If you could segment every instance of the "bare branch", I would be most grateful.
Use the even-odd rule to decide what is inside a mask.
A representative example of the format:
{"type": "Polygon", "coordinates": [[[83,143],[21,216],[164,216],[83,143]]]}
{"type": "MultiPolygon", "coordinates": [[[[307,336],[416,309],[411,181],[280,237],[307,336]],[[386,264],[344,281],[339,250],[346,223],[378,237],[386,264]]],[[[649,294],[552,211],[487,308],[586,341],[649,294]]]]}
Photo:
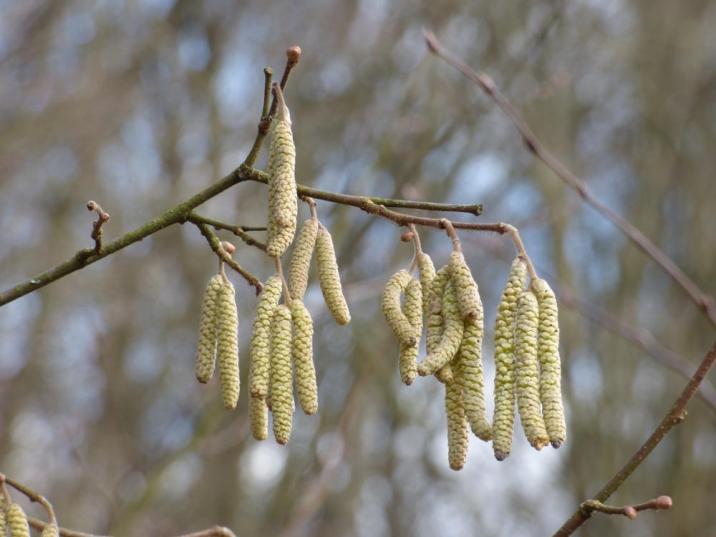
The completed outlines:
{"type": "Polygon", "coordinates": [[[93,223],[93,227],[91,237],[95,242],[95,246],[94,250],[97,255],[101,252],[102,248],[103,225],[110,220],[110,214],[104,211],[100,205],[94,201],[90,200],[86,205],[88,210],[96,212],[99,218],[93,223]]]}
{"type": "Polygon", "coordinates": [[[671,508],[673,504],[672,499],[668,496],[660,496],[656,498],[636,505],[618,506],[607,505],[597,500],[587,500],[580,505],[580,509],[584,512],[586,516],[590,516],[594,512],[599,512],[612,515],[623,515],[632,520],[636,518],[639,511],[650,510],[667,510],[671,508]]]}
{"type": "Polygon", "coordinates": [[[56,517],[52,506],[46,498],[33,490],[33,489],[14,480],[1,473],[0,474],[0,483],[5,483],[23,494],[33,502],[40,503],[46,511],[51,524],[52,523],[57,523],[56,517]]]}
{"type": "Polygon", "coordinates": [[[187,534],[183,534],[177,537],[236,537],[235,533],[227,527],[214,526],[214,527],[199,531],[187,534]]]}
{"type": "Polygon", "coordinates": [[[248,245],[253,246],[265,252],[266,248],[266,244],[255,239],[247,232],[248,230],[257,231],[262,231],[266,229],[265,227],[255,226],[250,227],[236,226],[206,217],[200,215],[194,212],[191,212],[187,220],[193,223],[203,223],[218,229],[230,231],[248,245]]]}

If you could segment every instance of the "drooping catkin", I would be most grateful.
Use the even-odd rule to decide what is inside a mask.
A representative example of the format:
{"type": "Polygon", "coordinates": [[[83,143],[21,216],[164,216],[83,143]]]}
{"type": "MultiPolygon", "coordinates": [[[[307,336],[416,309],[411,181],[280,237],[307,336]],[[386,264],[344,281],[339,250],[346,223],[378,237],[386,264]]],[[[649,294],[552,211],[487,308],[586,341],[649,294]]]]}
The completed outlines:
{"type": "Polygon", "coordinates": [[[266,398],[269,382],[270,360],[270,328],[274,313],[280,299],[282,290],[282,281],[279,275],[273,275],[267,281],[258,300],[256,316],[253,325],[253,331],[250,343],[250,371],[249,380],[251,397],[266,398]]]}
{"type": "Polygon", "coordinates": [[[542,279],[535,279],[532,284],[539,306],[539,320],[538,353],[541,371],[540,378],[540,392],[542,408],[545,424],[552,446],[558,449],[566,440],[566,426],[561,391],[561,362],[559,352],[559,338],[558,307],[554,293],[546,281],[542,279]]]}
{"type": "Polygon", "coordinates": [[[448,363],[436,371],[434,375],[440,382],[444,384],[448,384],[454,382],[455,378],[452,367],[450,363],[448,363]]]}
{"type": "Polygon", "coordinates": [[[232,410],[237,406],[240,388],[239,368],[238,331],[238,318],[234,287],[227,278],[219,291],[217,311],[217,338],[218,342],[217,353],[220,374],[222,397],[225,408],[232,410]]]}
{"type": "Polygon", "coordinates": [[[454,287],[449,278],[445,285],[442,302],[442,306],[443,328],[439,343],[425,358],[418,366],[418,373],[422,376],[432,374],[450,362],[455,356],[459,348],[463,335],[463,323],[457,305],[454,287]]]}
{"type": "Polygon", "coordinates": [[[316,374],[313,358],[313,323],[310,313],[301,300],[295,298],[291,303],[291,312],[293,327],[293,347],[292,352],[296,386],[299,403],[304,412],[310,416],[318,411],[318,400],[316,374]]]}
{"type": "Polygon", "coordinates": [[[270,378],[271,382],[271,398],[273,418],[273,429],[276,440],[279,444],[286,444],[290,438],[292,427],[292,417],[294,409],[291,362],[292,340],[292,323],[291,312],[286,305],[281,304],[276,308],[271,326],[271,344],[270,348],[271,366],[270,378]]]}
{"type": "Polygon", "coordinates": [[[295,243],[292,254],[289,271],[288,285],[291,296],[294,299],[302,300],[307,290],[309,270],[318,231],[318,222],[315,218],[310,218],[303,223],[299,236],[295,243]]]}
{"type": "Polygon", "coordinates": [[[12,537],[30,537],[30,531],[27,517],[24,511],[20,505],[16,503],[11,503],[8,507],[6,513],[6,520],[9,530],[9,535],[12,537]]]}
{"type": "Polygon", "coordinates": [[[508,457],[511,450],[514,421],[515,394],[514,389],[515,382],[514,367],[514,326],[517,302],[524,289],[524,282],[527,270],[525,262],[519,257],[513,261],[507,283],[503,291],[501,300],[499,305],[495,328],[495,365],[496,369],[494,398],[495,404],[493,419],[493,450],[497,460],[503,460],[508,457]]]}
{"type": "Polygon", "coordinates": [[[258,397],[249,397],[249,413],[251,429],[252,434],[255,439],[261,441],[267,439],[268,435],[268,409],[265,399],[258,397]]]}
{"type": "Polygon", "coordinates": [[[0,537],[6,537],[7,535],[8,527],[7,529],[5,502],[0,494],[0,537]]]}
{"type": "Polygon", "coordinates": [[[429,255],[421,251],[416,255],[421,286],[423,293],[423,312],[425,319],[425,323],[427,326],[429,311],[429,295],[432,282],[436,275],[435,267],[429,255]]]}
{"type": "MultiPolygon", "coordinates": [[[[432,269],[433,273],[429,280],[429,287],[424,296],[424,306],[427,305],[426,329],[426,349],[428,354],[434,352],[440,343],[443,332],[443,319],[442,310],[445,285],[449,278],[448,267],[443,267],[435,273],[432,261],[428,255],[424,253],[424,257],[418,256],[418,263],[421,279],[427,279],[432,269]]],[[[435,371],[435,377],[444,384],[454,382],[454,377],[452,369],[449,363],[435,371]]]]}
{"type": "Polygon", "coordinates": [[[384,289],[381,306],[384,315],[389,325],[394,333],[401,343],[412,346],[416,345],[418,337],[415,328],[408,319],[406,315],[402,310],[401,301],[401,297],[405,289],[412,278],[409,272],[405,270],[400,270],[389,279],[384,289]]]}
{"type": "Polygon", "coordinates": [[[210,279],[206,287],[204,294],[201,308],[199,332],[195,362],[195,371],[197,380],[202,383],[207,383],[213,375],[215,364],[217,340],[216,337],[217,330],[216,315],[218,300],[218,294],[223,284],[223,280],[221,275],[217,274],[210,279]]]}
{"type": "Polygon", "coordinates": [[[538,347],[538,336],[539,312],[537,299],[531,290],[523,293],[518,300],[515,327],[515,376],[517,403],[523,429],[530,444],[538,451],[548,444],[549,440],[542,414],[540,402],[540,375],[537,351],[538,347]]]}
{"type": "Polygon", "coordinates": [[[323,225],[319,225],[319,228],[316,240],[316,254],[320,286],[327,306],[336,321],[340,325],[345,325],[349,323],[351,318],[348,306],[343,293],[334,247],[331,235],[323,225]]]}
{"type": "Polygon", "coordinates": [[[447,418],[448,452],[449,467],[453,470],[461,470],[466,462],[468,446],[468,426],[463,403],[461,390],[457,383],[447,383],[445,386],[445,406],[447,418]]]}
{"type": "Polygon", "coordinates": [[[477,283],[476,283],[461,251],[452,251],[448,265],[451,279],[455,288],[456,297],[461,316],[463,320],[468,320],[477,318],[481,313],[482,308],[477,283]]]}
{"type": "Polygon", "coordinates": [[[268,159],[269,215],[268,221],[267,254],[273,257],[281,257],[293,240],[296,228],[297,212],[297,200],[295,176],[295,161],[296,153],[291,128],[291,120],[289,111],[283,100],[283,96],[279,89],[276,94],[278,102],[278,113],[273,125],[268,159]]]}
{"type": "Polygon", "coordinates": [[[419,350],[419,341],[422,330],[423,320],[422,322],[423,311],[422,307],[423,301],[421,284],[419,280],[411,278],[406,287],[404,305],[405,316],[413,328],[416,336],[415,343],[412,345],[405,343],[400,343],[399,365],[399,369],[402,382],[408,385],[412,384],[417,375],[417,358],[419,350]]]}
{"type": "Polygon", "coordinates": [[[57,525],[53,523],[50,523],[46,525],[41,534],[41,537],[59,537],[59,529],[57,525]]]}
{"type": "Polygon", "coordinates": [[[464,406],[467,418],[473,433],[482,440],[489,441],[492,436],[491,426],[487,418],[484,394],[484,375],[481,352],[484,331],[483,326],[483,316],[482,305],[480,301],[477,317],[464,322],[464,329],[463,338],[455,361],[456,371],[455,379],[462,390],[464,406]]]}

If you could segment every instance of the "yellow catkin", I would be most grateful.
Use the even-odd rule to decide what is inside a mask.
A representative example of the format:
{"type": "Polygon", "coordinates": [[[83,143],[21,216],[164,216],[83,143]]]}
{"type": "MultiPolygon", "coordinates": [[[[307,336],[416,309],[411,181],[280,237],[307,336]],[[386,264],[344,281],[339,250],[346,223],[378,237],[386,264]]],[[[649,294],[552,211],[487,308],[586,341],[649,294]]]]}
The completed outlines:
{"type": "Polygon", "coordinates": [[[484,331],[482,305],[480,301],[478,309],[478,317],[465,321],[463,337],[455,362],[456,373],[455,378],[462,391],[465,410],[468,421],[473,432],[476,436],[485,441],[489,441],[492,436],[491,426],[487,418],[484,394],[484,375],[481,352],[484,331]]]}
{"type": "Polygon", "coordinates": [[[448,363],[436,371],[434,375],[440,382],[444,384],[448,384],[454,382],[455,378],[454,373],[452,367],[450,363],[448,363]]]}
{"type": "Polygon", "coordinates": [[[217,300],[218,294],[223,284],[222,276],[217,274],[210,279],[205,290],[202,303],[200,318],[199,334],[195,362],[196,363],[195,370],[197,380],[202,383],[207,383],[213,375],[215,364],[217,339],[216,341],[217,325],[216,320],[217,300]]]}
{"type": "Polygon", "coordinates": [[[537,299],[532,291],[526,291],[520,297],[517,304],[517,311],[515,325],[515,383],[518,408],[523,429],[529,442],[538,451],[550,442],[542,415],[540,400],[540,376],[538,358],[538,336],[539,312],[537,299]]]}
{"type": "Polygon", "coordinates": [[[302,300],[307,290],[309,270],[318,231],[318,221],[312,217],[304,222],[293,249],[289,270],[288,285],[291,296],[294,299],[302,300]]]}
{"type": "Polygon", "coordinates": [[[495,362],[496,370],[494,399],[495,405],[493,417],[493,450],[497,460],[504,460],[509,454],[511,450],[514,421],[514,409],[515,403],[514,386],[515,382],[514,369],[514,328],[517,302],[524,289],[524,282],[527,270],[524,261],[517,257],[513,262],[508,280],[503,292],[498,309],[495,330],[495,362]]]}
{"type": "Polygon", "coordinates": [[[297,212],[297,200],[295,176],[295,161],[296,153],[291,128],[290,114],[279,91],[277,95],[279,102],[278,113],[273,125],[268,160],[268,167],[269,213],[267,235],[267,254],[274,257],[282,256],[293,240],[296,228],[297,212]]]}
{"type": "Polygon", "coordinates": [[[12,502],[7,508],[6,519],[10,531],[9,533],[11,537],[30,537],[30,530],[26,514],[20,505],[12,502]]]}
{"type": "Polygon", "coordinates": [[[59,537],[59,529],[57,525],[53,523],[51,523],[46,525],[41,534],[41,537],[59,537]]]}
{"type": "Polygon", "coordinates": [[[401,302],[401,297],[405,289],[412,278],[409,272],[405,270],[400,270],[389,279],[384,289],[381,306],[384,315],[389,325],[394,333],[401,343],[411,346],[416,346],[419,335],[416,332],[415,328],[408,319],[402,309],[401,302]]]}
{"type": "Polygon", "coordinates": [[[407,319],[415,331],[416,337],[415,343],[411,345],[404,343],[400,343],[399,368],[401,379],[406,385],[410,385],[415,379],[417,375],[417,358],[419,350],[419,341],[422,331],[423,319],[423,308],[422,287],[420,281],[412,277],[405,289],[404,311],[407,319]]]}
{"type": "Polygon", "coordinates": [[[462,469],[466,461],[468,448],[468,426],[463,403],[461,390],[457,383],[449,383],[445,385],[445,406],[447,418],[448,452],[449,467],[453,470],[458,470],[462,469]]]}
{"type": "Polygon", "coordinates": [[[309,415],[315,414],[318,409],[318,398],[315,365],[313,359],[313,323],[310,313],[301,300],[295,299],[291,303],[291,313],[293,325],[293,343],[292,352],[296,386],[299,403],[304,412],[309,415]]]}
{"type": "Polygon", "coordinates": [[[482,307],[477,284],[474,279],[461,251],[453,251],[450,257],[448,265],[451,279],[455,288],[456,297],[461,316],[465,320],[475,319],[481,314],[482,307]]]}
{"type": "Polygon", "coordinates": [[[254,438],[259,441],[266,440],[268,436],[268,408],[264,399],[257,397],[249,397],[249,412],[251,431],[254,438]]]}
{"type": "Polygon", "coordinates": [[[5,508],[5,504],[4,500],[0,494],[0,537],[6,537],[8,529],[7,526],[5,508]]]}
{"type": "Polygon", "coordinates": [[[432,282],[436,275],[435,267],[429,255],[422,251],[417,254],[417,263],[420,281],[423,292],[423,312],[426,326],[428,324],[429,308],[429,293],[432,282]]]}
{"type": "Polygon", "coordinates": [[[533,288],[539,304],[539,320],[538,355],[541,369],[540,386],[541,402],[545,424],[552,446],[558,449],[566,440],[566,426],[561,391],[561,362],[559,352],[559,337],[558,308],[555,296],[547,282],[541,279],[536,279],[533,283],[533,288]]]}
{"type": "MultiPolygon", "coordinates": [[[[428,354],[433,353],[440,343],[443,331],[442,298],[449,275],[447,265],[435,273],[432,261],[428,255],[423,253],[423,257],[418,256],[418,264],[422,281],[429,281],[428,291],[424,294],[424,306],[427,312],[425,322],[427,326],[426,335],[426,349],[428,354]]],[[[443,384],[453,382],[454,378],[452,369],[449,363],[435,371],[435,377],[443,384]]]]}
{"type": "Polygon", "coordinates": [[[256,316],[253,325],[250,346],[250,371],[249,380],[251,397],[266,398],[268,392],[270,363],[269,353],[270,343],[270,328],[275,309],[280,299],[282,290],[282,281],[279,275],[274,275],[267,280],[258,301],[256,316]]]}
{"type": "Polygon", "coordinates": [[[217,312],[217,338],[218,342],[217,351],[219,366],[222,396],[225,408],[232,410],[237,406],[240,388],[239,367],[238,332],[238,318],[234,287],[227,279],[219,292],[217,312]]]}
{"type": "Polygon", "coordinates": [[[270,349],[271,363],[271,398],[273,418],[273,429],[276,440],[279,444],[286,444],[290,438],[292,427],[292,417],[294,409],[291,362],[292,340],[292,324],[291,313],[288,307],[282,304],[276,308],[271,327],[271,345],[270,349]]]}
{"type": "Polygon", "coordinates": [[[333,242],[330,234],[324,226],[320,225],[316,241],[316,254],[320,286],[327,306],[336,321],[340,325],[345,325],[349,323],[351,318],[349,310],[343,293],[333,242]]]}
{"type": "Polygon", "coordinates": [[[454,287],[449,278],[445,285],[442,301],[442,306],[443,328],[440,341],[418,366],[418,373],[422,376],[432,374],[450,362],[455,356],[459,348],[463,335],[463,323],[457,305],[454,287]]]}

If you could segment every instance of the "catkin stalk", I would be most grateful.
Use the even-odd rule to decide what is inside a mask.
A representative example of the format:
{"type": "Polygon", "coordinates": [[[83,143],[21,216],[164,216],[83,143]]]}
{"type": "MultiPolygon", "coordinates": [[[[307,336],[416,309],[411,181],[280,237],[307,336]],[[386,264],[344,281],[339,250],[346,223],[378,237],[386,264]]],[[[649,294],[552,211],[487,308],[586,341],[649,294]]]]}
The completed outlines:
{"type": "Polygon", "coordinates": [[[310,218],[303,223],[299,236],[295,243],[292,254],[289,271],[288,286],[292,299],[302,300],[307,290],[309,270],[318,231],[318,222],[315,218],[310,218]]]}
{"type": "Polygon", "coordinates": [[[223,280],[221,275],[217,274],[210,279],[205,290],[202,303],[200,318],[199,335],[195,360],[195,371],[197,380],[202,383],[207,383],[213,375],[215,366],[217,339],[216,340],[217,328],[216,316],[218,300],[218,294],[223,284],[223,280]]]}
{"type": "Polygon", "coordinates": [[[451,469],[456,471],[462,469],[466,461],[468,446],[468,427],[463,403],[461,390],[457,383],[445,384],[445,406],[447,418],[448,450],[448,455],[449,465],[451,469]]]}
{"type": "Polygon", "coordinates": [[[227,278],[219,292],[217,312],[217,326],[218,332],[217,337],[218,343],[217,354],[219,363],[222,397],[225,408],[232,410],[237,406],[240,388],[239,368],[238,331],[238,318],[234,287],[227,278]]]}
{"type": "Polygon", "coordinates": [[[491,425],[487,419],[486,406],[484,395],[484,375],[481,352],[484,331],[483,326],[483,317],[482,306],[480,302],[478,310],[478,317],[464,322],[463,338],[455,362],[456,373],[455,378],[462,391],[466,415],[473,433],[482,440],[489,441],[492,437],[491,425]]]}
{"type": "Polygon", "coordinates": [[[455,356],[459,348],[463,335],[463,323],[458,308],[453,284],[449,279],[445,284],[442,302],[443,332],[439,343],[434,348],[418,366],[418,373],[422,376],[432,374],[450,362],[455,356]]]}
{"type": "Polygon", "coordinates": [[[561,363],[559,351],[559,338],[558,307],[554,293],[546,281],[542,279],[535,279],[532,285],[539,305],[539,321],[538,354],[541,369],[540,386],[540,392],[542,408],[545,424],[552,447],[559,448],[566,440],[566,426],[561,391],[561,363]]]}
{"type": "Polygon", "coordinates": [[[251,431],[254,438],[259,441],[266,440],[268,436],[268,408],[265,400],[258,397],[249,397],[249,412],[251,431]]]}
{"type": "Polygon", "coordinates": [[[41,537],[59,537],[59,529],[57,525],[53,523],[48,523],[44,528],[41,534],[41,537]]]}
{"type": "Polygon", "coordinates": [[[495,364],[496,368],[493,423],[493,450],[497,460],[503,460],[508,457],[511,450],[514,419],[515,396],[514,391],[515,380],[514,369],[514,330],[517,302],[524,289],[524,282],[527,270],[524,261],[518,257],[513,261],[509,277],[503,292],[497,315],[495,330],[495,364]]]}
{"type": "Polygon", "coordinates": [[[538,358],[538,337],[539,311],[537,299],[533,293],[528,290],[521,295],[517,304],[517,312],[515,326],[515,365],[516,389],[518,408],[523,429],[529,442],[535,449],[540,450],[550,442],[542,415],[540,400],[540,376],[538,358]]]}
{"type": "Polygon", "coordinates": [[[301,300],[294,299],[291,304],[291,313],[293,325],[293,345],[292,352],[296,386],[299,403],[304,412],[309,415],[315,414],[318,409],[318,400],[316,374],[313,358],[313,323],[310,313],[301,300]]]}
{"type": "Polygon", "coordinates": [[[389,279],[384,289],[381,306],[384,315],[389,325],[394,333],[401,343],[411,346],[416,346],[419,335],[416,332],[415,328],[408,319],[405,313],[403,313],[401,303],[401,296],[412,278],[408,271],[404,270],[400,270],[389,279]]]}
{"type": "Polygon", "coordinates": [[[416,335],[415,343],[411,345],[403,342],[400,343],[399,368],[401,379],[406,385],[410,385],[415,379],[417,375],[417,358],[419,350],[419,341],[422,331],[423,303],[421,282],[415,278],[411,278],[406,287],[404,305],[405,316],[413,328],[416,335]]]}
{"type": "Polygon", "coordinates": [[[333,242],[330,234],[324,226],[320,225],[316,241],[316,254],[320,286],[327,306],[336,321],[340,325],[347,325],[350,321],[350,313],[343,292],[333,242]]]}
{"type": "Polygon", "coordinates": [[[12,503],[7,507],[6,520],[10,531],[9,533],[11,537],[30,537],[30,530],[26,514],[20,505],[16,503],[12,503]]]}
{"type": "Polygon", "coordinates": [[[466,262],[463,253],[458,250],[454,250],[451,255],[448,264],[451,280],[455,288],[456,297],[461,316],[463,320],[472,320],[477,318],[481,313],[482,306],[479,295],[478,287],[466,262]]]}
{"type": "Polygon", "coordinates": [[[274,313],[280,299],[282,290],[282,282],[280,276],[274,275],[268,279],[258,300],[256,317],[253,324],[253,331],[250,343],[250,369],[249,380],[251,397],[266,398],[269,384],[270,360],[269,356],[270,340],[270,328],[274,313]]]}
{"type": "Polygon", "coordinates": [[[287,306],[282,304],[276,307],[271,327],[271,344],[270,348],[271,366],[270,378],[271,382],[271,398],[273,418],[273,429],[276,440],[279,444],[286,444],[290,438],[292,427],[292,418],[294,406],[291,364],[292,338],[292,323],[291,312],[287,306]]]}

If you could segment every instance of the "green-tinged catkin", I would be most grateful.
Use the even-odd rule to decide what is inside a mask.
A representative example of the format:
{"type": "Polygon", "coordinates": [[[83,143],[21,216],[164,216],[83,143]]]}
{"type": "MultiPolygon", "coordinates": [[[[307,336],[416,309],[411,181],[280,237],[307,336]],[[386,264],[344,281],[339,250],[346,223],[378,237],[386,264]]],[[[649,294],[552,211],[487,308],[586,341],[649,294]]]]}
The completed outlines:
{"type": "Polygon", "coordinates": [[[327,229],[320,224],[316,240],[316,255],[319,277],[320,286],[327,306],[336,321],[340,325],[345,325],[349,323],[351,319],[349,309],[344,296],[332,238],[327,229]]]}
{"type": "Polygon", "coordinates": [[[266,398],[269,384],[270,358],[270,328],[274,313],[280,299],[282,290],[282,280],[277,274],[269,278],[265,284],[258,300],[256,316],[253,325],[253,331],[250,343],[250,369],[249,380],[251,397],[266,398]]]}
{"type": "Polygon", "coordinates": [[[255,397],[249,397],[249,412],[251,431],[254,438],[259,441],[266,440],[268,436],[268,408],[266,402],[263,398],[255,397]]]}
{"type": "Polygon", "coordinates": [[[445,284],[442,302],[443,329],[440,341],[418,366],[418,373],[422,376],[432,374],[450,362],[455,356],[459,348],[463,335],[463,323],[457,305],[454,287],[449,279],[445,284]]]}
{"type": "Polygon", "coordinates": [[[309,415],[315,414],[318,409],[318,399],[316,373],[313,358],[313,323],[310,313],[301,300],[295,298],[291,303],[291,312],[293,327],[293,342],[292,353],[296,387],[299,403],[304,412],[309,415]]]}
{"type": "Polygon", "coordinates": [[[477,437],[488,442],[492,436],[492,429],[487,417],[484,393],[484,374],[481,353],[482,344],[484,332],[482,304],[480,302],[477,317],[464,322],[464,329],[463,338],[454,364],[456,372],[455,378],[462,391],[465,410],[468,421],[473,432],[477,437]]]}
{"type": "Polygon", "coordinates": [[[435,267],[429,255],[421,251],[416,256],[421,286],[423,293],[423,312],[426,326],[428,323],[429,309],[430,305],[429,300],[430,300],[429,295],[432,282],[436,275],[435,267]]]}
{"type": "Polygon", "coordinates": [[[509,456],[511,450],[514,420],[515,393],[514,356],[514,326],[517,302],[524,289],[524,283],[527,271],[525,262],[519,256],[513,262],[507,283],[503,291],[497,314],[495,329],[495,365],[496,369],[494,399],[495,403],[493,418],[493,450],[497,460],[503,460],[509,456]]]}
{"type": "Polygon", "coordinates": [[[545,424],[552,446],[558,449],[566,440],[566,426],[561,391],[561,362],[559,352],[559,338],[558,307],[554,293],[546,281],[542,279],[537,279],[533,281],[532,287],[537,297],[539,308],[539,320],[538,353],[541,371],[540,382],[540,392],[542,408],[545,424]]]}
{"type": "Polygon", "coordinates": [[[414,278],[411,278],[405,289],[404,311],[407,319],[415,331],[416,337],[415,343],[412,345],[401,342],[400,346],[399,363],[399,368],[401,379],[406,385],[410,385],[415,379],[417,375],[417,358],[419,350],[419,341],[422,331],[423,319],[423,305],[422,287],[420,281],[414,278]]]}
{"type": "Polygon", "coordinates": [[[542,415],[540,400],[540,375],[538,357],[538,336],[539,312],[537,299],[532,291],[528,290],[521,295],[518,301],[515,325],[515,383],[518,408],[523,429],[529,442],[538,451],[550,442],[542,415]]]}
{"type": "Polygon", "coordinates": [[[41,537],[59,537],[59,529],[57,525],[53,523],[50,523],[46,525],[41,534],[41,537]]]}
{"type": "Polygon", "coordinates": [[[279,444],[286,444],[290,438],[292,427],[292,418],[294,406],[293,395],[291,357],[292,347],[292,323],[291,312],[287,306],[282,304],[276,307],[271,327],[271,344],[270,348],[271,364],[271,398],[273,418],[273,429],[276,440],[279,444]]]}
{"type": "Polygon", "coordinates": [[[12,537],[30,537],[30,530],[27,517],[24,511],[20,505],[16,503],[11,503],[8,507],[6,513],[6,519],[9,530],[9,535],[12,537]]]}
{"type": "Polygon", "coordinates": [[[5,503],[1,494],[0,497],[0,537],[6,537],[8,529],[7,527],[5,503]]]}
{"type": "Polygon", "coordinates": [[[468,448],[468,426],[463,403],[461,389],[457,383],[447,383],[445,386],[445,406],[447,418],[448,452],[449,467],[453,470],[458,470],[462,469],[466,461],[468,448]]]}
{"type": "MultiPolygon", "coordinates": [[[[430,281],[424,296],[424,307],[426,307],[426,349],[428,354],[434,352],[439,345],[443,332],[442,298],[449,275],[447,266],[443,267],[435,273],[432,261],[426,253],[423,258],[418,254],[418,264],[422,281],[430,281]]],[[[449,363],[435,371],[435,377],[444,384],[454,382],[454,377],[452,369],[449,363]]]]}
{"type": "Polygon", "coordinates": [[[318,219],[310,218],[303,223],[302,227],[293,249],[289,270],[288,285],[291,296],[294,299],[302,300],[307,290],[309,270],[318,231],[318,219]]]}
{"type": "Polygon", "coordinates": [[[207,383],[213,375],[215,364],[217,340],[216,338],[217,330],[216,314],[218,301],[218,294],[223,284],[223,279],[221,275],[217,274],[210,279],[206,287],[204,294],[201,308],[199,332],[195,362],[195,371],[197,380],[202,383],[207,383]]]}
{"type": "Polygon", "coordinates": [[[234,288],[227,278],[219,292],[217,311],[217,356],[219,364],[222,397],[225,408],[232,410],[236,407],[238,401],[240,388],[239,367],[238,330],[238,315],[234,288]]]}
{"type": "Polygon", "coordinates": [[[478,287],[476,283],[461,251],[453,251],[450,257],[448,265],[451,279],[454,285],[457,302],[460,313],[463,320],[468,320],[475,319],[482,314],[482,307],[478,287]]]}
{"type": "Polygon", "coordinates": [[[416,330],[402,310],[401,301],[401,297],[405,289],[412,278],[409,272],[405,270],[400,270],[389,279],[384,289],[381,304],[383,313],[391,329],[401,343],[412,346],[416,345],[419,335],[416,330]]]}
{"type": "Polygon", "coordinates": [[[295,176],[295,161],[296,153],[291,128],[290,114],[279,91],[277,95],[279,102],[278,113],[273,125],[268,160],[269,213],[267,235],[267,255],[274,257],[281,257],[293,240],[296,228],[297,212],[297,198],[295,176]]]}
{"type": "Polygon", "coordinates": [[[436,371],[434,375],[440,382],[444,384],[448,384],[454,382],[455,380],[454,372],[450,363],[448,363],[436,371]]]}

